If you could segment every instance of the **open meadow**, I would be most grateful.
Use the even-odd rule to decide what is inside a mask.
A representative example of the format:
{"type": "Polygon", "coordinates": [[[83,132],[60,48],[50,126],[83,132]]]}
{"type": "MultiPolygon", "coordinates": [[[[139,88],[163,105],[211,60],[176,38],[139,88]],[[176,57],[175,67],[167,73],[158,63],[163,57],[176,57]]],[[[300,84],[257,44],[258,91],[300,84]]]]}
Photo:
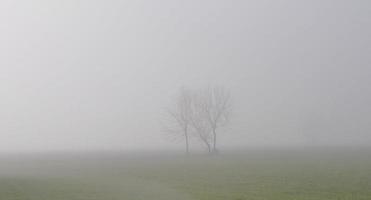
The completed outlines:
{"type": "Polygon", "coordinates": [[[296,149],[272,150],[254,150],[235,152],[229,152],[216,156],[195,155],[185,156],[166,153],[151,154],[145,153],[131,154],[109,153],[63,154],[25,155],[2,156],[0,168],[0,200],[7,200],[138,200],[171,200],[264,200],[268,199],[287,200],[367,200],[371,199],[371,149],[334,149],[310,150],[296,149]]]}

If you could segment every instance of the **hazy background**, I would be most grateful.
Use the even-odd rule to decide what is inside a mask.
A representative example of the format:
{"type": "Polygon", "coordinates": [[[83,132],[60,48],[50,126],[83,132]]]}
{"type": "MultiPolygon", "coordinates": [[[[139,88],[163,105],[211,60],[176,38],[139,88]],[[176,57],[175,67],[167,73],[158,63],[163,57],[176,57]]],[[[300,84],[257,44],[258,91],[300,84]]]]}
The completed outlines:
{"type": "Polygon", "coordinates": [[[184,86],[197,88],[212,85],[222,85],[231,90],[233,97],[233,113],[229,127],[220,137],[220,148],[267,146],[306,145],[371,145],[371,65],[371,1],[314,0],[308,1],[239,1],[197,0],[127,1],[70,0],[20,1],[2,0],[0,6],[0,152],[59,150],[119,150],[183,148],[183,144],[173,144],[162,131],[166,120],[166,108],[170,106],[179,87],[184,86]]]}

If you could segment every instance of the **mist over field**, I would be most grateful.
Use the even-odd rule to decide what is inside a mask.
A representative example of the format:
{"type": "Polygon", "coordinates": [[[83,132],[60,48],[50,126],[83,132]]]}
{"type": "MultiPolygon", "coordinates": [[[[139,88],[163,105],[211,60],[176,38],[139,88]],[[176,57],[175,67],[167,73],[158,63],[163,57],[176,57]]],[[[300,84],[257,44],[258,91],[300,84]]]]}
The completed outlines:
{"type": "Polygon", "coordinates": [[[324,0],[301,1],[287,0],[239,0],[233,1],[219,0],[189,1],[173,0],[150,1],[48,0],[16,1],[2,0],[0,7],[0,199],[8,200],[25,199],[88,199],[292,199],[370,199],[371,178],[371,78],[371,1],[324,0]]]}

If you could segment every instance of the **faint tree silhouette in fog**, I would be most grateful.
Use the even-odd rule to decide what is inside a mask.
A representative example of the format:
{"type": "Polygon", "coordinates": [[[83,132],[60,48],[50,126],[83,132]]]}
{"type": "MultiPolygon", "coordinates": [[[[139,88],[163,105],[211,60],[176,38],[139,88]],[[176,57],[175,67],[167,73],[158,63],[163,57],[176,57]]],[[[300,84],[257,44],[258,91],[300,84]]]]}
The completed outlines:
{"type": "Polygon", "coordinates": [[[231,107],[230,102],[230,92],[222,87],[214,87],[212,88],[202,89],[196,90],[192,90],[181,88],[174,107],[169,113],[173,122],[175,122],[175,128],[171,129],[171,132],[174,136],[184,138],[185,140],[186,153],[189,154],[190,133],[198,139],[205,145],[209,153],[218,153],[217,144],[217,130],[229,122],[229,116],[231,107]]]}
{"type": "Polygon", "coordinates": [[[230,92],[222,87],[215,87],[211,88],[208,88],[204,90],[199,91],[196,95],[197,97],[197,101],[199,112],[201,112],[204,119],[207,121],[213,137],[213,146],[212,153],[218,153],[217,144],[217,132],[218,128],[226,125],[229,121],[229,117],[231,108],[230,97],[230,92]]]}
{"type": "Polygon", "coordinates": [[[186,154],[189,154],[189,143],[190,131],[192,112],[192,98],[191,91],[186,89],[184,88],[185,87],[181,88],[177,97],[174,108],[168,111],[169,114],[171,118],[175,125],[175,127],[171,129],[170,128],[170,132],[176,136],[180,136],[180,137],[184,138],[185,144],[185,148],[186,154]]]}
{"type": "Polygon", "coordinates": [[[192,110],[191,125],[194,134],[205,146],[209,153],[213,152],[212,151],[212,141],[213,139],[212,130],[210,125],[203,110],[203,102],[200,98],[201,96],[196,93],[194,93],[192,97],[193,101],[192,102],[192,110]]]}

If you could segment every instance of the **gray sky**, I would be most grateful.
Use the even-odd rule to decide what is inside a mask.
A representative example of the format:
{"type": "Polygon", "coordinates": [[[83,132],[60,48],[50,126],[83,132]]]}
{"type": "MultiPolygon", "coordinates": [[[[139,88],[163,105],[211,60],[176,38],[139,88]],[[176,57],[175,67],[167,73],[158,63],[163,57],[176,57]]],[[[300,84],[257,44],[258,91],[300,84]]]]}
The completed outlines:
{"type": "Polygon", "coordinates": [[[323,144],[371,144],[371,55],[371,1],[320,0],[302,1],[267,0],[245,1],[196,0],[128,1],[69,0],[21,1],[2,0],[0,7],[0,151],[86,150],[93,149],[133,149],[172,148],[179,145],[169,142],[162,132],[166,107],[170,106],[179,87],[184,86],[196,88],[211,85],[222,85],[231,90],[233,97],[233,115],[231,125],[224,132],[220,142],[222,146],[296,145],[312,142],[323,144]]]}

